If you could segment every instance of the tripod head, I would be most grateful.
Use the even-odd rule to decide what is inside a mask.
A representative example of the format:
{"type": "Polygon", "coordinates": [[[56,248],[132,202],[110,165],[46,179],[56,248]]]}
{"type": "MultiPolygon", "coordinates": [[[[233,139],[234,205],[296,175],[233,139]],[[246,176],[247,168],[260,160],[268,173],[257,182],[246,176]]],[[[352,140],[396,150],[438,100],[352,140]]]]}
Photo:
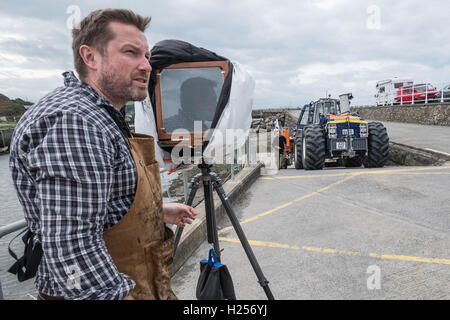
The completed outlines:
{"type": "Polygon", "coordinates": [[[204,173],[210,173],[211,171],[211,169],[213,165],[211,164],[206,163],[204,160],[204,158],[202,158],[201,164],[200,162],[197,166],[203,174],[204,173]]]}

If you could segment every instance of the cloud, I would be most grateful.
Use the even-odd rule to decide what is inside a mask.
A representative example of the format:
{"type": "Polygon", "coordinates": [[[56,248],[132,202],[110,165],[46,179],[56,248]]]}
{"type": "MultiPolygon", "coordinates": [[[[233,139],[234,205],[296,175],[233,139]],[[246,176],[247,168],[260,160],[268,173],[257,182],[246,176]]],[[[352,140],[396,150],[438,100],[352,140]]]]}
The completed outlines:
{"type": "Polygon", "coordinates": [[[325,9],[329,10],[337,7],[337,6],[341,6],[346,2],[348,1],[344,0],[312,0],[312,4],[318,8],[323,9],[325,9]]]}
{"type": "Polygon", "coordinates": [[[20,55],[15,54],[5,53],[0,52],[0,70],[4,70],[2,69],[5,68],[9,65],[14,64],[23,64],[27,62],[28,60],[26,56],[20,55]]]}
{"type": "Polygon", "coordinates": [[[307,88],[310,92],[319,94],[322,97],[324,92],[332,93],[334,97],[345,92],[352,91],[355,97],[354,104],[368,104],[373,103],[372,98],[375,91],[376,82],[383,79],[387,79],[395,77],[405,77],[414,79],[418,82],[431,82],[440,87],[443,87],[444,82],[438,83],[432,80],[432,75],[439,73],[441,71],[427,64],[423,64],[392,60],[364,60],[362,61],[357,61],[333,63],[316,63],[303,66],[297,70],[297,74],[290,79],[290,85],[307,88]]]}
{"type": "Polygon", "coordinates": [[[65,71],[62,69],[29,69],[13,67],[2,67],[2,71],[0,73],[0,80],[23,79],[37,79],[50,78],[54,78],[59,75],[60,75],[65,71]]]}
{"type": "Polygon", "coordinates": [[[417,0],[406,1],[370,0],[355,1],[343,0],[310,0],[304,1],[286,0],[281,3],[267,0],[218,1],[212,0],[171,0],[165,1],[141,0],[126,2],[113,0],[92,2],[87,0],[47,1],[43,0],[25,6],[18,2],[9,2],[3,6],[0,16],[0,65],[0,92],[7,90],[11,94],[32,96],[35,101],[45,91],[50,91],[61,84],[60,70],[73,69],[70,32],[66,25],[71,16],[67,11],[69,6],[78,5],[82,18],[93,10],[106,7],[127,7],[143,15],[153,16],[150,28],[146,33],[150,46],[163,39],[180,39],[208,49],[244,65],[256,82],[254,101],[256,107],[298,106],[323,96],[326,91],[335,95],[351,90],[355,98],[352,103],[374,104],[375,83],[379,80],[391,78],[395,76],[412,78],[418,82],[430,82],[439,87],[449,81],[450,63],[448,57],[450,50],[450,37],[447,31],[447,16],[450,9],[450,3],[443,1],[424,2],[417,0]],[[373,21],[373,5],[378,9],[380,28],[368,28],[368,22],[373,21]]]}
{"type": "Polygon", "coordinates": [[[0,31],[0,43],[2,42],[6,42],[11,40],[20,41],[26,41],[27,39],[23,34],[17,33],[8,32],[0,31]]]}
{"type": "Polygon", "coordinates": [[[350,77],[361,77],[361,74],[375,73],[383,69],[391,69],[399,65],[399,63],[394,61],[381,61],[374,60],[370,61],[343,62],[330,64],[320,63],[316,63],[303,66],[300,68],[296,77],[290,79],[291,84],[312,84],[333,76],[338,76],[344,79],[350,77]]]}
{"type": "Polygon", "coordinates": [[[70,46],[71,42],[69,30],[54,20],[44,19],[40,17],[23,16],[14,14],[5,14],[3,11],[0,15],[0,60],[0,92],[10,97],[26,97],[35,102],[43,95],[61,84],[61,73],[65,70],[72,68],[72,60],[70,46]]]}

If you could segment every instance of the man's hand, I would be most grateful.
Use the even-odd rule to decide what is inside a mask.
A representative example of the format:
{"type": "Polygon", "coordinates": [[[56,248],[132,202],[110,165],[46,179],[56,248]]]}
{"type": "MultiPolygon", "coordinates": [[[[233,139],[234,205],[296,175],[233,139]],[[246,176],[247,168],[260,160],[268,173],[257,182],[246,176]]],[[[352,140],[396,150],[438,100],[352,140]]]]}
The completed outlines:
{"type": "Polygon", "coordinates": [[[192,224],[192,221],[197,217],[197,213],[194,208],[191,207],[184,204],[178,203],[163,203],[163,214],[164,222],[170,224],[174,224],[180,227],[184,227],[188,224],[192,224]]]}

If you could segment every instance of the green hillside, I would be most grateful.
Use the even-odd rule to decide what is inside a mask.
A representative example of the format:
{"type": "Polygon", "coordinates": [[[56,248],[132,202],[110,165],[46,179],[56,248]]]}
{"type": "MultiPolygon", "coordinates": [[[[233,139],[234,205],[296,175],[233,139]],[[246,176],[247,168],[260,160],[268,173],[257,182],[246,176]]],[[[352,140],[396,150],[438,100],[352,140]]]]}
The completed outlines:
{"type": "Polygon", "coordinates": [[[11,99],[4,95],[0,93],[0,117],[6,117],[9,121],[13,121],[15,116],[16,120],[18,120],[26,110],[24,106],[32,105],[33,103],[19,98],[13,99],[11,99]]]}
{"type": "MultiPolygon", "coordinates": [[[[0,122],[5,122],[3,117],[6,117],[7,122],[14,122],[14,120],[17,122],[26,110],[25,106],[32,105],[33,103],[19,98],[11,99],[4,95],[0,93],[0,122]]],[[[126,121],[130,123],[130,124],[134,123],[134,102],[128,102],[126,106],[126,121]]]]}

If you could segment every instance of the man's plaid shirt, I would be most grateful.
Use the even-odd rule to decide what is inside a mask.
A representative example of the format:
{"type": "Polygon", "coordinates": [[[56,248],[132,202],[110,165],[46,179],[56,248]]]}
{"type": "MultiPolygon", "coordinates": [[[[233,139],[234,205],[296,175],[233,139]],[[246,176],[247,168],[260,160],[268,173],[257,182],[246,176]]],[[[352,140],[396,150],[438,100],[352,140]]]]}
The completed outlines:
{"type": "Polygon", "coordinates": [[[103,231],[117,223],[129,209],[134,199],[137,180],[135,165],[124,139],[128,130],[122,114],[92,88],[78,80],[72,72],[65,72],[65,86],[56,89],[27,110],[20,120],[15,130],[10,149],[10,168],[19,199],[24,209],[25,218],[31,231],[35,234],[35,241],[41,242],[44,254],[35,279],[37,291],[54,296],[63,296],[67,299],[121,299],[128,295],[135,284],[131,278],[118,272],[106,248],[102,235],[103,231]]]}

